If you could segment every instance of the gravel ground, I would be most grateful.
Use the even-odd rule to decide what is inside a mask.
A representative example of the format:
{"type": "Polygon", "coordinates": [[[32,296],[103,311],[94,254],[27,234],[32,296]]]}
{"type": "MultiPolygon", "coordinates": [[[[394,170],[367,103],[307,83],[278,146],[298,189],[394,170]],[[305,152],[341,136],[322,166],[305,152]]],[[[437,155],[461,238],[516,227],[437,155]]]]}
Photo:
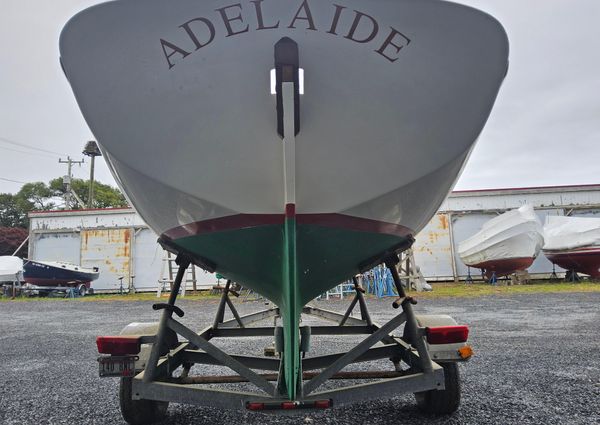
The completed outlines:
{"type": "MultiPolygon", "coordinates": [[[[463,389],[462,404],[458,412],[449,417],[435,418],[424,416],[417,411],[412,395],[402,395],[391,399],[363,402],[351,407],[335,409],[322,413],[290,417],[280,417],[171,404],[167,423],[172,424],[366,424],[408,423],[417,424],[586,424],[600,423],[600,293],[527,295],[462,299],[449,298],[421,300],[416,307],[419,313],[447,313],[471,327],[470,341],[477,354],[470,362],[461,366],[463,389]]],[[[158,317],[147,302],[124,302],[32,301],[0,304],[0,424],[123,424],[118,405],[117,379],[98,379],[97,373],[95,337],[100,334],[114,334],[131,321],[155,321],[158,317]]],[[[184,323],[199,328],[211,323],[217,301],[183,301],[177,304],[186,311],[184,323]]],[[[313,348],[339,351],[349,348],[362,337],[330,337],[327,341],[314,342],[313,348]]],[[[220,345],[232,351],[259,354],[270,340],[263,338],[252,338],[244,348],[231,340],[220,345]]],[[[394,314],[390,300],[373,300],[369,304],[374,321],[382,323],[394,314]]],[[[347,305],[347,301],[317,301],[319,307],[341,311],[347,305]]],[[[240,312],[247,313],[265,307],[260,301],[239,305],[240,312]]]]}

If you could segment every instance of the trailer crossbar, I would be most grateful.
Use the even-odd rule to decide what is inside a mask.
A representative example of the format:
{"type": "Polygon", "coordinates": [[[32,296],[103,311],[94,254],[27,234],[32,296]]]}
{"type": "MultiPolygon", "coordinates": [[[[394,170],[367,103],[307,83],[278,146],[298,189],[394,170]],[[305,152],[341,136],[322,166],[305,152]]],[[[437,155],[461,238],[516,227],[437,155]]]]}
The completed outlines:
{"type": "Polygon", "coordinates": [[[223,365],[228,367],[247,379],[268,394],[273,395],[276,391],[275,387],[265,379],[252,370],[206,340],[185,326],[170,317],[167,322],[167,326],[178,334],[185,338],[193,344],[198,347],[217,360],[223,365]]]}
{"type": "Polygon", "coordinates": [[[392,319],[348,352],[336,360],[317,376],[307,382],[303,387],[303,392],[305,395],[309,394],[337,372],[352,362],[376,343],[380,341],[401,324],[406,321],[406,317],[405,313],[401,313],[392,319]]]}

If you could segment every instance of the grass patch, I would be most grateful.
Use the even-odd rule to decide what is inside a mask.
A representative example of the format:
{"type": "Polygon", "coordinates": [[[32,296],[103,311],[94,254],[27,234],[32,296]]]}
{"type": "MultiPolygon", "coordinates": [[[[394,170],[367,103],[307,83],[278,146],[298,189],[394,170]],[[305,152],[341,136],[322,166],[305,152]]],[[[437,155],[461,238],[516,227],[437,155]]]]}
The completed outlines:
{"type": "MultiPolygon", "coordinates": [[[[13,301],[11,302],[44,301],[50,302],[65,301],[90,302],[129,302],[133,301],[148,302],[156,302],[159,300],[166,302],[169,296],[169,292],[163,292],[160,298],[157,299],[156,292],[143,292],[145,293],[122,294],[100,294],[88,295],[84,297],[78,297],[74,299],[62,296],[32,297],[19,296],[13,300],[9,297],[0,296],[0,302],[13,301]]],[[[209,291],[201,291],[194,293],[187,292],[183,299],[190,300],[218,300],[221,295],[211,295],[209,291]]],[[[181,295],[178,299],[182,300],[181,295]]]]}
{"type": "Polygon", "coordinates": [[[529,294],[557,293],[600,292],[600,283],[588,282],[577,283],[563,282],[555,282],[541,281],[523,285],[493,285],[482,283],[464,284],[466,283],[432,283],[433,288],[432,292],[419,293],[418,297],[425,298],[458,297],[472,297],[496,295],[529,294]]]}
{"type": "MultiPolygon", "coordinates": [[[[467,298],[483,296],[522,294],[567,293],[581,293],[600,292],[600,282],[584,282],[578,283],[537,281],[529,284],[509,286],[505,285],[493,285],[481,283],[466,284],[462,283],[432,283],[433,291],[418,293],[418,297],[430,299],[449,297],[463,297],[467,298]]],[[[18,297],[14,300],[8,297],[0,296],[0,302],[9,302],[46,301],[50,302],[63,301],[92,302],[128,302],[132,301],[149,302],[157,302],[156,291],[146,293],[124,294],[99,294],[72,299],[59,297],[18,297]]],[[[220,298],[220,294],[211,294],[208,290],[194,293],[188,292],[184,299],[193,301],[208,300],[216,301],[220,298]]],[[[163,293],[160,299],[165,301],[168,297],[168,293],[163,293]]]]}

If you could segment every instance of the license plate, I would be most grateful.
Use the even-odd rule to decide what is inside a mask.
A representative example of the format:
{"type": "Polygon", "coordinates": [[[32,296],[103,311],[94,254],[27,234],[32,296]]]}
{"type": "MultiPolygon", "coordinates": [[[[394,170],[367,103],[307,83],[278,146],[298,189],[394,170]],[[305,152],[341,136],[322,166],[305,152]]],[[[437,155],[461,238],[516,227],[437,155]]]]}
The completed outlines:
{"type": "Polygon", "coordinates": [[[135,373],[135,362],[139,358],[136,356],[111,356],[107,357],[98,357],[99,369],[99,376],[102,377],[132,377],[135,373]]]}

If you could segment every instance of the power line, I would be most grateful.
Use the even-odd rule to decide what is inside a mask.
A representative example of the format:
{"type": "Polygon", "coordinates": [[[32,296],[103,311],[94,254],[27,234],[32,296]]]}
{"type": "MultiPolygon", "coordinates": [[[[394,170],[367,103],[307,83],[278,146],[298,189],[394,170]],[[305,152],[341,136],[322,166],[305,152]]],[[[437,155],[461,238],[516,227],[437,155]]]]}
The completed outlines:
{"type": "Polygon", "coordinates": [[[11,182],[23,184],[26,184],[26,182],[4,178],[0,177],[0,180],[7,181],[7,182],[11,182]]]}
{"type": "Polygon", "coordinates": [[[0,137],[0,141],[10,144],[22,147],[47,153],[54,155],[62,156],[66,156],[66,154],[48,150],[33,146],[23,143],[14,141],[1,136],[0,137]]]}
{"type": "Polygon", "coordinates": [[[40,152],[29,152],[16,149],[10,148],[4,146],[0,146],[0,149],[5,150],[21,153],[28,155],[34,155],[47,158],[56,158],[56,156],[40,152]]]}

